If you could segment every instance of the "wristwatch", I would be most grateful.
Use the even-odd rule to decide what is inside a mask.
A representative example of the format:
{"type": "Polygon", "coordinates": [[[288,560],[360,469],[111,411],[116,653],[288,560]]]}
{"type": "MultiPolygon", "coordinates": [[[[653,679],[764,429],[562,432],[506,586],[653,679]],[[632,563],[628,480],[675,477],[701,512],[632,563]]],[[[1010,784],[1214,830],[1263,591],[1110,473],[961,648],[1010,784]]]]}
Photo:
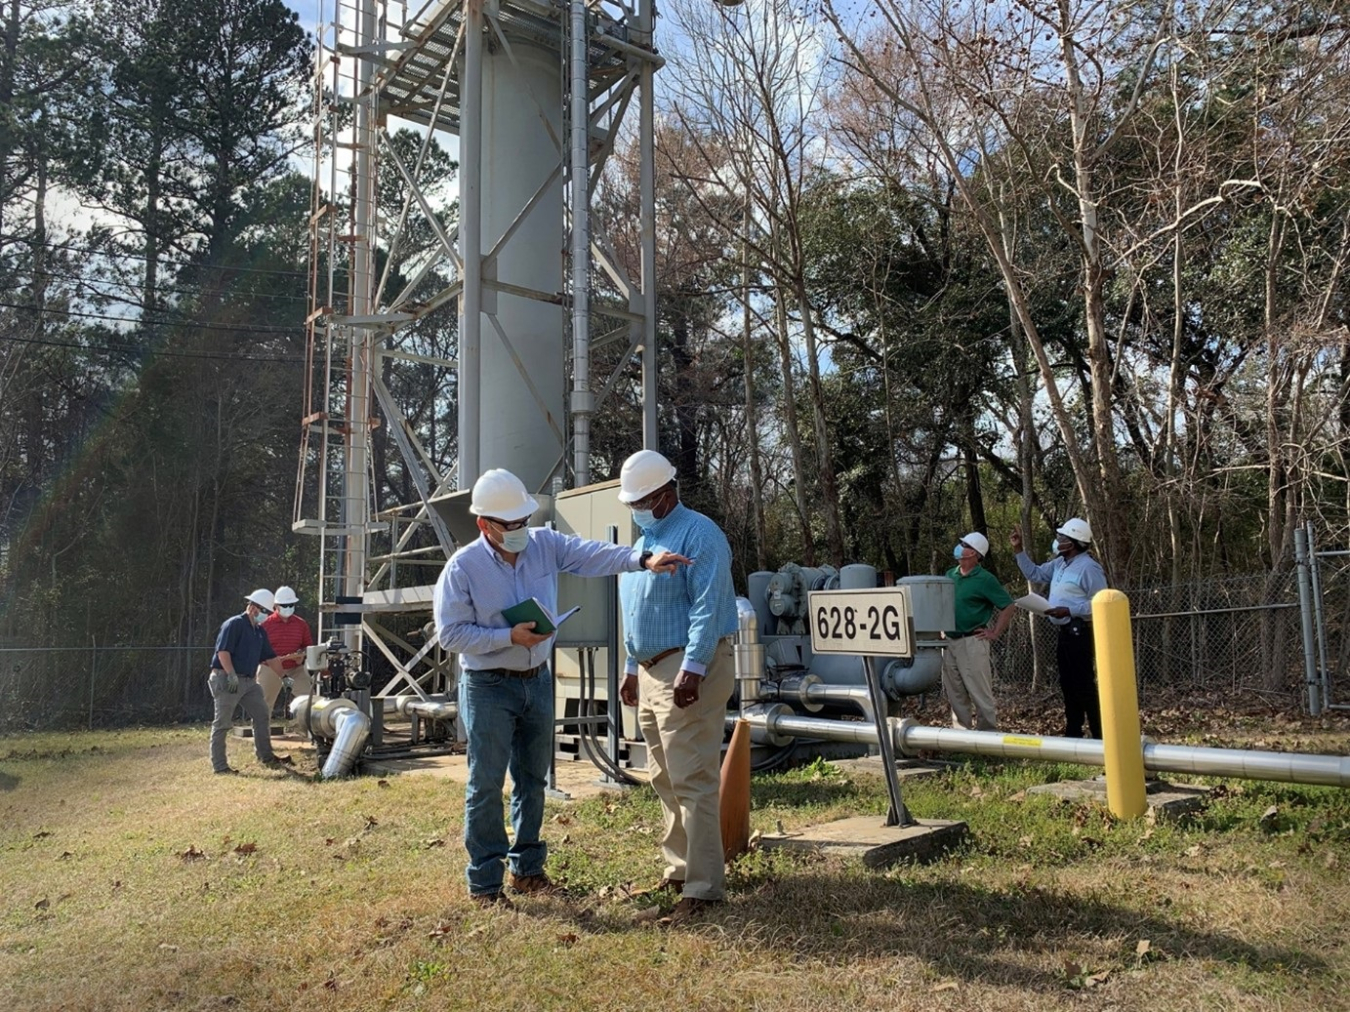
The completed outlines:
{"type": "Polygon", "coordinates": [[[651,550],[645,550],[640,554],[639,561],[639,567],[642,571],[647,569],[647,564],[654,554],[651,550]]]}

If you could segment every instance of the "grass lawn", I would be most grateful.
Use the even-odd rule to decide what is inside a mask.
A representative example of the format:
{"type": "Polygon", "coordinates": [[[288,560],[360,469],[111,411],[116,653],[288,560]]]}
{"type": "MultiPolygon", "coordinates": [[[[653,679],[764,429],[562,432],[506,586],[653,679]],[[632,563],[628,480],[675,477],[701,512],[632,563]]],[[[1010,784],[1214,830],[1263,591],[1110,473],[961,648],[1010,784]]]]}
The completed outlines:
{"type": "MultiPolygon", "coordinates": [[[[660,814],[653,794],[645,789],[548,808],[549,872],[572,890],[568,898],[518,898],[514,912],[471,907],[463,886],[462,789],[439,778],[409,776],[324,783],[258,766],[239,740],[230,745],[242,777],[212,777],[204,726],[0,738],[0,1009],[136,1010],[181,1009],[642,1009],[1167,1009],[1347,1010],[1350,999],[1350,791],[1225,780],[1203,814],[1185,823],[1113,821],[1105,811],[1025,794],[1032,784],[1085,775],[1081,767],[971,761],[906,786],[905,802],[917,817],[967,820],[970,846],[931,864],[871,873],[855,863],[754,851],[733,866],[729,902],[690,929],[670,930],[640,916],[651,902],[629,895],[659,878],[660,814]]],[[[769,831],[886,809],[883,782],[818,762],[754,780],[754,828],[769,831]]],[[[1192,729],[1196,743],[1350,753],[1350,720],[1241,722],[1237,716],[1192,729]]]]}

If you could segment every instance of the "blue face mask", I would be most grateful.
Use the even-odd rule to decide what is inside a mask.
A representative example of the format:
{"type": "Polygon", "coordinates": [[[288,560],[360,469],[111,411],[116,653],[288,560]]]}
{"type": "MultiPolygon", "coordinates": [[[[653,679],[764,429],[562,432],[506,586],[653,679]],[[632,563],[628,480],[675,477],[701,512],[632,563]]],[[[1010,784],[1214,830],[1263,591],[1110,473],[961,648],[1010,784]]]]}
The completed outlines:
{"type": "Polygon", "coordinates": [[[523,528],[519,530],[502,532],[501,546],[506,552],[517,553],[523,550],[529,544],[529,528],[523,528]]]}
{"type": "Polygon", "coordinates": [[[953,552],[953,556],[958,562],[962,559],[965,547],[958,543],[958,544],[954,546],[953,552]]]}
{"type": "Polygon", "coordinates": [[[268,614],[260,610],[254,613],[253,620],[255,624],[260,625],[265,621],[268,616],[268,614]]]}
{"type": "Polygon", "coordinates": [[[656,523],[656,518],[653,510],[633,510],[631,515],[634,523],[642,530],[647,530],[656,523]]]}

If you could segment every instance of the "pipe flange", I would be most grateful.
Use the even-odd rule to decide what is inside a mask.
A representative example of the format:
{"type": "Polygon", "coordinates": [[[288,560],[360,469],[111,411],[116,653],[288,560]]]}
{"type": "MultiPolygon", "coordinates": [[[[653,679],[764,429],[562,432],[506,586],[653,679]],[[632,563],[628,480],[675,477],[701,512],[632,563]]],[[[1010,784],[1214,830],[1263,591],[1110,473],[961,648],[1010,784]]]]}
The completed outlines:
{"type": "Polygon", "coordinates": [[[825,702],[809,699],[810,689],[814,686],[825,684],[820,676],[809,671],[803,674],[785,677],[779,683],[780,698],[790,698],[793,703],[808,713],[815,714],[824,709],[825,702]]]}
{"type": "Polygon", "coordinates": [[[793,741],[792,736],[776,733],[773,729],[774,722],[781,718],[794,716],[792,709],[784,703],[769,703],[749,707],[742,713],[742,717],[750,722],[752,743],[759,745],[769,745],[780,749],[793,741]]]}

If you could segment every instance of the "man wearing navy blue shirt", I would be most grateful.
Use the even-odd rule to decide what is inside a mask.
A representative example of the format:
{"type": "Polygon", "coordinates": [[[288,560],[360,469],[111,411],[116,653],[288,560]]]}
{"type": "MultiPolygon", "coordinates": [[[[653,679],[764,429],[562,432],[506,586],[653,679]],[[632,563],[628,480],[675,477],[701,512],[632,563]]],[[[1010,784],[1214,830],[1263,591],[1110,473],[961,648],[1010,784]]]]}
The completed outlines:
{"type": "Polygon", "coordinates": [[[645,449],[629,457],[621,471],[619,499],[631,508],[633,519],[643,533],[636,547],[647,551],[666,550],[687,558],[690,564],[670,578],[635,573],[620,578],[620,594],[628,658],[621,701],[639,708],[639,723],[647,749],[652,784],[662,804],[664,818],[663,854],[667,863],[661,886],[682,892],[670,923],[681,923],[723,899],[725,888],[719,805],[720,762],[727,703],[735,683],[731,636],[738,627],[729,543],[716,522],[680,504],[674,468],[660,453],[645,449]]]}
{"type": "Polygon", "coordinates": [[[230,728],[236,704],[241,706],[252,722],[254,746],[258,759],[266,765],[291,764],[290,757],[278,757],[273,751],[270,739],[270,714],[256,676],[260,664],[276,664],[276,655],[261,624],[273,609],[273,596],[267,589],[258,589],[247,595],[245,612],[227,619],[220,628],[215,645],[208,682],[214,705],[214,716],[210,739],[210,752],[213,771],[217,774],[232,774],[237,772],[228,765],[226,753],[226,736],[230,728]]]}
{"type": "Polygon", "coordinates": [[[547,777],[552,758],[554,726],[554,689],[548,665],[553,634],[534,632],[535,622],[508,623],[502,611],[533,597],[552,615],[557,612],[557,575],[604,576],[645,569],[666,574],[688,560],[669,552],[655,553],[581,538],[545,528],[529,528],[528,521],[539,505],[515,474],[496,468],[481,475],[472,490],[470,511],[478,517],[479,538],[456,551],[444,568],[433,592],[433,612],[437,639],[443,648],[458,654],[463,676],[459,690],[459,705],[468,740],[468,784],[466,789],[464,839],[469,858],[466,874],[471,899],[480,906],[511,905],[502,890],[505,867],[509,863],[511,885],[518,893],[551,892],[554,888],[545,871],[547,844],[540,839],[547,777]],[[511,814],[514,837],[508,845],[503,816],[502,791],[508,769],[512,777],[511,814]]]}

